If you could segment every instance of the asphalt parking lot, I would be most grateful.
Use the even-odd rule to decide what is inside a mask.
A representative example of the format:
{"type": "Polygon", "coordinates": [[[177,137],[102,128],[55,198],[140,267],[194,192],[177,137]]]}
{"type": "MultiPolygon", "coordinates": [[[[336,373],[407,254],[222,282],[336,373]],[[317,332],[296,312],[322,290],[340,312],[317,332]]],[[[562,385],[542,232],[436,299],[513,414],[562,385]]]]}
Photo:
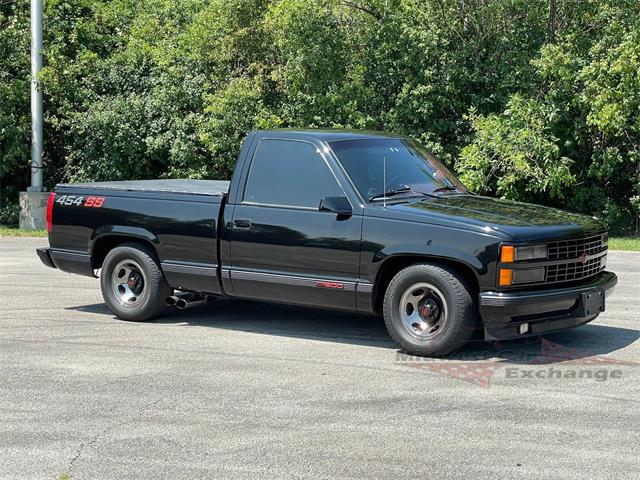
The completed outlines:
{"type": "Polygon", "coordinates": [[[640,253],[610,252],[609,268],[619,274],[619,284],[603,315],[590,325],[545,337],[544,341],[473,344],[452,359],[416,361],[399,356],[380,319],[331,312],[236,301],[217,301],[203,308],[172,312],[157,321],[139,324],[116,320],[103,304],[97,280],[65,274],[41,265],[33,250],[47,239],[0,238],[0,479],[102,478],[117,479],[268,478],[488,478],[637,478],[640,465],[640,253]]]}

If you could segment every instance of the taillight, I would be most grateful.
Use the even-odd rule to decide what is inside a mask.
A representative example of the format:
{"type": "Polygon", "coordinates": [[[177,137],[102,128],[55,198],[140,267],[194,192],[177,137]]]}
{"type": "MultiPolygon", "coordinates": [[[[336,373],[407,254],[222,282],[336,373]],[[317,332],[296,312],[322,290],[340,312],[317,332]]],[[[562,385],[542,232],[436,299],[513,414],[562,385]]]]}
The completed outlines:
{"type": "Polygon", "coordinates": [[[57,193],[53,192],[49,195],[48,199],[46,215],[46,221],[47,231],[51,233],[53,225],[52,220],[52,216],[53,208],[56,194],[57,193]]]}

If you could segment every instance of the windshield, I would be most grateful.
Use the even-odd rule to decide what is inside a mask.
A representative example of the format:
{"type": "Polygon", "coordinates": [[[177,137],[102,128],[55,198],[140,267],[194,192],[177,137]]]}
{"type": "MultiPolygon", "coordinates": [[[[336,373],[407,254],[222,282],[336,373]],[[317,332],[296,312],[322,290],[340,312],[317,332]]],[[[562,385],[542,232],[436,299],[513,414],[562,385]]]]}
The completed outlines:
{"type": "Polygon", "coordinates": [[[333,151],[362,196],[369,200],[385,198],[385,193],[397,193],[404,190],[409,194],[421,193],[428,194],[438,191],[455,190],[466,191],[463,185],[442,163],[415,141],[407,139],[370,139],[372,138],[329,142],[333,151]]]}

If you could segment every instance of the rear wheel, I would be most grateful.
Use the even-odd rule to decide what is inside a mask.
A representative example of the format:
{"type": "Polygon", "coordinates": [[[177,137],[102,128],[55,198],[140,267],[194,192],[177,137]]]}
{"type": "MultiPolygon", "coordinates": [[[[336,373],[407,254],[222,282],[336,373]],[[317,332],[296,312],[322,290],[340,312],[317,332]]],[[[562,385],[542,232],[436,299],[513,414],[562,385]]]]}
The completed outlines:
{"type": "Polygon", "coordinates": [[[475,329],[477,317],[472,291],[465,279],[456,271],[440,265],[418,264],[403,269],[392,279],[385,294],[383,311],[386,325],[392,338],[409,354],[418,355],[435,356],[448,354],[462,347],[471,337],[475,329]]]}
{"type": "Polygon", "coordinates": [[[166,298],[174,291],[166,282],[154,253],[151,249],[143,245],[128,243],[115,248],[108,253],[104,261],[101,272],[100,280],[103,297],[107,305],[116,316],[124,320],[142,321],[150,319],[158,315],[164,308],[166,298]]]}

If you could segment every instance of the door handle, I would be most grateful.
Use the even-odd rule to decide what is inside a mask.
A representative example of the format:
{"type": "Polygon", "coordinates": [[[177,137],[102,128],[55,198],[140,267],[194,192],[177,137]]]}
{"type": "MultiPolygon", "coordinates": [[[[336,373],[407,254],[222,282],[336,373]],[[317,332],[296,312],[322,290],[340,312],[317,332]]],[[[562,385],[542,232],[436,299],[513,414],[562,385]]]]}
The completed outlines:
{"type": "Polygon", "coordinates": [[[251,227],[252,223],[250,219],[234,219],[232,223],[232,229],[235,230],[249,230],[251,227]]]}

